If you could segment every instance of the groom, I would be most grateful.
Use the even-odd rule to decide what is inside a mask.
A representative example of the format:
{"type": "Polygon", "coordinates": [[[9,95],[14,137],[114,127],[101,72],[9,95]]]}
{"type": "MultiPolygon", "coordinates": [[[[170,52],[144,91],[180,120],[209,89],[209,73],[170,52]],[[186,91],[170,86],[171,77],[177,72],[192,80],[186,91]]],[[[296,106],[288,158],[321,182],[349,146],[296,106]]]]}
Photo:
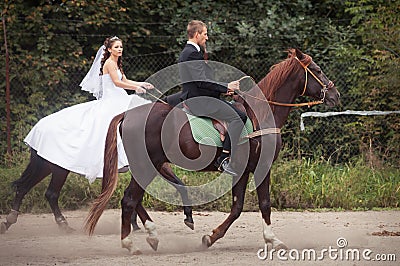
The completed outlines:
{"type": "Polygon", "coordinates": [[[237,144],[241,133],[247,118],[246,114],[235,107],[225,100],[220,99],[221,94],[232,95],[235,90],[239,90],[239,81],[233,81],[227,84],[213,81],[213,71],[209,65],[203,59],[206,43],[208,39],[206,24],[201,21],[193,20],[188,23],[187,30],[188,41],[181,53],[179,57],[179,72],[183,87],[180,98],[186,105],[194,115],[209,117],[227,122],[228,135],[223,142],[223,150],[216,162],[216,166],[220,171],[224,171],[234,176],[238,175],[230,158],[234,158],[237,144]]]}

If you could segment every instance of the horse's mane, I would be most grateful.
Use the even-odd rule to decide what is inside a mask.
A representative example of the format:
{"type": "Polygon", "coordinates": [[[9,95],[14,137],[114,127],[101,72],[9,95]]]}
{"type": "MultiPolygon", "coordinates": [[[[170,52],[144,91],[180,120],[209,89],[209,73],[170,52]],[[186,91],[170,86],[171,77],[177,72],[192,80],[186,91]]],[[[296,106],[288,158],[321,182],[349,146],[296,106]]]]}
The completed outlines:
{"type": "MultiPolygon", "coordinates": [[[[293,71],[300,71],[302,68],[301,64],[308,66],[313,61],[311,57],[295,49],[288,49],[288,57],[282,61],[272,66],[269,73],[264,78],[260,80],[256,86],[249,90],[247,94],[248,94],[254,97],[246,97],[246,99],[236,99],[248,107],[249,115],[253,123],[253,127],[257,129],[261,126],[258,120],[262,121],[266,121],[268,116],[271,115],[270,108],[265,108],[260,105],[260,100],[265,99],[269,101],[275,101],[275,93],[282,85],[293,71]],[[257,109],[257,119],[255,116],[255,109],[257,109]],[[302,55],[298,58],[297,53],[302,55]],[[296,57],[297,57],[301,63],[297,61],[296,57]]],[[[273,110],[275,106],[271,105],[271,109],[273,110]]]]}
{"type": "MultiPolygon", "coordinates": [[[[270,72],[257,84],[263,93],[267,100],[274,101],[275,99],[275,94],[282,84],[287,78],[289,74],[293,72],[295,69],[299,67],[299,63],[296,58],[296,49],[288,49],[288,57],[284,60],[274,65],[270,68],[270,72]]],[[[302,58],[299,58],[300,62],[305,65],[309,65],[312,59],[312,58],[304,53],[302,58]]]]}

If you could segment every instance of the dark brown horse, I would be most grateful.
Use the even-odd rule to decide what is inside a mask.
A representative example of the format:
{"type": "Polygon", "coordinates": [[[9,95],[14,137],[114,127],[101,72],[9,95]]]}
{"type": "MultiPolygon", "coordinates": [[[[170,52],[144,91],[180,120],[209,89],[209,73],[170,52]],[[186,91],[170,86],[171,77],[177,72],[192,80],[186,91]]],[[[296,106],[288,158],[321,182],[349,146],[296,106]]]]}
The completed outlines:
{"type": "MultiPolygon", "coordinates": [[[[281,141],[280,130],[284,125],[293,106],[311,105],[323,102],[329,106],[335,106],[339,101],[339,93],[332,82],[325,75],[311,57],[296,49],[290,49],[288,58],[273,66],[267,76],[247,92],[238,91],[239,96],[237,101],[242,104],[253,124],[255,132],[248,136],[249,141],[238,146],[241,151],[238,155],[236,168],[241,170],[241,175],[232,178],[232,205],[230,214],[225,221],[212,231],[212,234],[203,236],[202,242],[205,247],[209,247],[219,239],[223,237],[233,222],[240,216],[243,206],[246,187],[250,173],[253,173],[261,212],[263,220],[263,236],[266,244],[271,243],[274,249],[287,248],[273,233],[271,224],[270,181],[270,166],[277,156],[281,148],[281,141]],[[308,96],[320,101],[302,104],[294,104],[295,100],[302,95],[308,96]]],[[[121,236],[122,246],[128,249],[133,254],[139,253],[128,236],[131,231],[129,221],[132,211],[136,209],[140,218],[149,234],[147,240],[153,249],[157,249],[158,241],[155,225],[141,204],[145,189],[155,177],[165,163],[169,162],[187,169],[193,169],[197,171],[217,171],[213,163],[221,151],[220,147],[215,153],[208,153],[212,147],[196,143],[184,112],[177,108],[173,108],[165,103],[159,102],[141,106],[115,117],[111,122],[107,138],[105,150],[105,161],[102,193],[94,203],[89,213],[85,227],[91,235],[100,217],[117,184],[117,165],[116,132],[121,121],[123,140],[133,177],[122,201],[122,215],[121,236]],[[213,154],[211,158],[207,154],[213,154]]]]}

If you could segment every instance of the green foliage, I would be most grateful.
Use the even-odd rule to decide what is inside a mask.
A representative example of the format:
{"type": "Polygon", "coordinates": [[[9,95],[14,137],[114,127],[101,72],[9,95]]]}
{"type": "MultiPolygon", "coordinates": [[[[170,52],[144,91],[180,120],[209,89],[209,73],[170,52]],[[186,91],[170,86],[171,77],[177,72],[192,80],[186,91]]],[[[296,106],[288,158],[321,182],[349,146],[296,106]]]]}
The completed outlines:
{"type": "Polygon", "coordinates": [[[387,1],[370,0],[366,1],[349,1],[347,11],[353,15],[352,24],[358,37],[362,40],[363,47],[354,47],[360,50],[356,56],[359,60],[355,62],[356,67],[361,63],[363,71],[359,73],[358,83],[354,85],[354,90],[361,95],[369,95],[365,99],[364,105],[367,107],[394,110],[398,110],[400,106],[398,101],[394,100],[400,96],[400,78],[399,74],[400,56],[400,49],[398,44],[400,40],[400,30],[399,17],[400,7],[398,1],[387,1]],[[386,95],[389,97],[381,97],[386,95]]]}
{"type": "MultiPolygon", "coordinates": [[[[398,100],[400,96],[400,51],[398,43],[400,42],[400,27],[399,18],[400,6],[398,1],[392,1],[366,0],[364,1],[350,1],[346,2],[348,8],[345,10],[353,16],[351,24],[355,31],[357,38],[361,39],[361,43],[352,43],[348,46],[347,55],[352,54],[354,63],[350,93],[360,99],[354,103],[359,109],[370,110],[399,110],[400,104],[398,100]]],[[[387,116],[382,119],[363,119],[363,132],[357,135],[361,141],[360,146],[363,147],[367,146],[376,151],[381,150],[378,157],[385,161],[389,161],[397,165],[400,147],[399,142],[400,136],[398,127],[400,120],[400,116],[387,116]]]]}

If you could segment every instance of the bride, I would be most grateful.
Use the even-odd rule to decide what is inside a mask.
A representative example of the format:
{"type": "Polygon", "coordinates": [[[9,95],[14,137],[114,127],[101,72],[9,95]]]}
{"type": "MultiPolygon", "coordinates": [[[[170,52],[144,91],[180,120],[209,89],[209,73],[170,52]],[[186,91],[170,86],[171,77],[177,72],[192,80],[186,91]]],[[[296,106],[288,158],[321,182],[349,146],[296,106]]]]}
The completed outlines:
{"type": "MultiPolygon", "coordinates": [[[[122,57],[123,47],[121,39],[115,36],[105,40],[104,44],[98,51],[93,65],[81,83],[82,90],[91,92],[98,99],[66,108],[43,118],[34,126],[23,141],[36,151],[38,155],[52,163],[70,171],[83,175],[91,182],[103,175],[103,161],[105,140],[109,124],[114,116],[134,107],[151,102],[137,95],[129,95],[124,89],[134,90],[138,93],[145,93],[147,89],[154,88],[150,83],[133,81],[126,78],[122,66],[122,57]]],[[[121,168],[129,164],[123,148],[121,139],[118,135],[118,148],[119,160],[118,167],[121,168]]]]}

